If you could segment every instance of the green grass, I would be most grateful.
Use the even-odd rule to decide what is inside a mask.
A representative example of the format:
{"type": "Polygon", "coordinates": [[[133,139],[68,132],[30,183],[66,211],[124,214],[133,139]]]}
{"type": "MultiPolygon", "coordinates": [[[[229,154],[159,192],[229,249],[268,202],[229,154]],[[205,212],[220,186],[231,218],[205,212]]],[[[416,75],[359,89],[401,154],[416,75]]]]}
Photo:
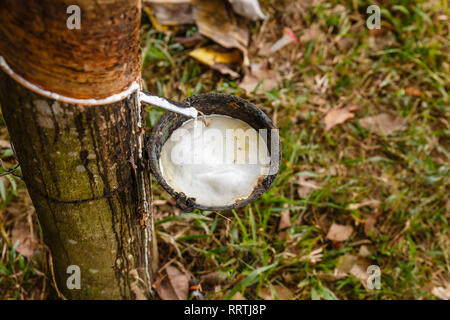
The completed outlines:
{"type": "MultiPolygon", "coordinates": [[[[331,41],[314,41],[284,50],[297,50],[302,58],[292,61],[282,52],[273,58],[274,69],[286,62],[291,63],[294,71],[291,77],[282,81],[278,89],[249,96],[234,82],[202,66],[177,50],[169,51],[176,67],[148,66],[147,88],[181,99],[190,95],[200,86],[200,92],[216,91],[241,96],[250,100],[276,119],[282,135],[283,164],[273,188],[258,201],[238,211],[221,215],[197,212],[198,217],[178,215],[177,222],[163,230],[164,220],[158,224],[156,231],[173,234],[185,227],[189,227],[172,245],[162,237],[160,244],[168,253],[166,259],[173,257],[171,247],[176,247],[178,258],[196,277],[218,269],[229,277],[213,297],[230,298],[237,292],[250,299],[258,298],[261,288],[282,284],[300,299],[432,299],[431,288],[448,282],[449,259],[448,223],[449,215],[449,103],[448,26],[436,17],[445,14],[440,5],[414,1],[393,1],[382,8],[382,26],[388,33],[375,39],[365,27],[365,9],[370,2],[358,2],[358,17],[348,17],[355,12],[352,1],[347,1],[343,11],[332,12],[338,2],[321,4],[305,9],[302,29],[316,22],[331,41]],[[357,255],[362,243],[368,246],[371,252],[365,262],[381,266],[381,290],[367,290],[354,275],[336,280],[332,276],[340,258],[345,254],[357,255]],[[407,119],[407,129],[388,136],[379,136],[364,129],[357,119],[385,112],[407,119]],[[355,118],[328,131],[324,130],[322,109],[351,104],[359,105],[355,118]],[[327,227],[331,222],[354,225],[356,233],[339,247],[326,239],[327,227]],[[360,203],[369,199],[380,200],[376,235],[364,235],[364,222],[374,209],[367,207],[348,209],[350,204],[360,203]],[[297,180],[300,175],[314,180],[321,187],[304,198],[297,195],[297,180]],[[281,210],[289,206],[292,226],[282,233],[277,230],[281,210]],[[315,75],[328,76],[329,87],[324,94],[318,93],[312,85],[315,75]],[[338,36],[352,38],[351,44],[346,50],[340,50],[330,42],[338,36]],[[317,262],[307,258],[311,252],[321,248],[323,256],[317,262]],[[421,97],[410,96],[404,90],[411,86],[423,92],[421,97]],[[381,46],[371,42],[389,39],[381,46]],[[361,27],[352,29],[359,22],[361,27]]],[[[264,1],[274,15],[284,15],[283,6],[273,1],[264,1]]],[[[163,198],[169,197],[155,184],[156,194],[163,198]]],[[[173,39],[165,36],[165,49],[172,45],[173,39]]],[[[149,117],[153,117],[160,112],[152,109],[149,117]]],[[[285,16],[286,23],[295,23],[285,16]]]]}
{"type": "MultiPolygon", "coordinates": [[[[264,37],[274,42],[284,26],[298,27],[298,37],[316,22],[328,39],[324,41],[319,39],[286,47],[272,56],[272,67],[276,70],[287,64],[290,70],[289,77],[284,78],[277,89],[248,96],[238,86],[239,80],[233,81],[188,57],[189,50],[176,43],[172,37],[151,30],[149,25],[143,25],[143,77],[150,92],[180,100],[197,93],[215,91],[244,97],[257,105],[275,120],[282,138],[283,163],[273,188],[258,201],[239,210],[219,214],[212,212],[198,212],[183,214],[172,207],[170,198],[156,182],[153,189],[155,198],[169,200],[168,204],[157,207],[156,227],[161,257],[160,266],[175,258],[196,278],[218,270],[227,277],[217,288],[217,292],[205,292],[209,298],[228,299],[239,293],[247,299],[257,299],[265,288],[277,296],[276,288],[281,285],[287,288],[295,299],[436,299],[430,289],[448,284],[450,242],[448,221],[450,217],[449,180],[450,111],[448,98],[449,82],[448,12],[444,1],[383,1],[382,16],[383,36],[371,36],[365,25],[367,1],[335,1],[303,7],[300,22],[291,1],[261,1],[265,12],[278,20],[264,37]],[[378,265],[381,270],[381,290],[368,290],[354,275],[336,279],[332,274],[344,255],[357,255],[363,244],[371,253],[364,259],[367,264],[378,265]],[[359,119],[385,112],[407,119],[407,129],[387,136],[377,135],[361,127],[359,119]],[[323,121],[326,110],[350,104],[359,106],[354,118],[325,132],[323,121]],[[355,231],[349,240],[336,245],[325,237],[332,222],[354,226],[355,231]],[[314,182],[320,187],[302,199],[297,193],[299,176],[314,182]],[[379,213],[376,225],[377,233],[365,235],[364,222],[375,212],[379,213]],[[277,229],[281,212],[290,209],[291,227],[281,232],[277,229]],[[314,86],[316,76],[327,77],[329,85],[322,94],[314,86]],[[366,205],[354,210],[350,205],[372,199],[380,201],[376,209],[366,205]],[[421,90],[421,97],[408,95],[406,89],[411,87],[421,90]],[[350,38],[344,50],[334,43],[340,39],[350,38]]],[[[0,243],[0,275],[0,289],[7,288],[8,298],[19,298],[20,285],[26,288],[35,264],[18,256],[13,247],[0,243]],[[25,280],[11,282],[18,269],[25,280]]],[[[147,124],[150,129],[163,112],[156,108],[148,108],[147,124]]],[[[258,34],[262,24],[256,23],[251,32],[258,34]]],[[[187,30],[186,34],[194,33],[196,28],[187,30]]],[[[2,206],[8,205],[3,198],[2,206]]]]}

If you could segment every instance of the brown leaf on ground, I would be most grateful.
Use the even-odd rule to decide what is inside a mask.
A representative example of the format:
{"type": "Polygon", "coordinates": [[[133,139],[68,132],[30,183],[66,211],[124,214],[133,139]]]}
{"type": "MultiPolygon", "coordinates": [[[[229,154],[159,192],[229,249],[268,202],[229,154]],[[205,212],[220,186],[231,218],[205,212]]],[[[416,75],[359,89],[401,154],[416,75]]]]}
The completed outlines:
{"type": "Polygon", "coordinates": [[[333,273],[334,277],[338,279],[342,278],[346,276],[350,273],[350,271],[354,264],[358,261],[358,257],[350,254],[346,254],[339,257],[336,268],[335,268],[333,273]]]}
{"type": "Polygon", "coordinates": [[[279,300],[291,300],[294,296],[293,292],[289,289],[284,286],[280,285],[275,285],[274,288],[278,297],[279,300]]]}
{"type": "Polygon", "coordinates": [[[349,106],[339,109],[333,109],[329,111],[326,115],[324,119],[325,126],[325,130],[327,131],[339,124],[343,123],[348,120],[353,118],[354,116],[355,115],[351,112],[357,109],[359,108],[355,106],[349,106]]]}
{"type": "Polygon", "coordinates": [[[248,28],[238,25],[233,16],[233,12],[227,10],[225,1],[219,0],[210,0],[206,1],[200,0],[192,0],[195,7],[194,10],[194,18],[200,33],[210,38],[224,47],[229,48],[238,48],[246,55],[249,39],[248,28]]]}
{"type": "Polygon", "coordinates": [[[375,32],[381,32],[381,34],[379,35],[375,35],[368,38],[368,46],[369,50],[376,50],[374,51],[382,50],[385,48],[392,46],[395,42],[395,40],[394,33],[386,29],[374,29],[370,30],[370,32],[374,32],[374,30],[380,30],[375,32]]]}
{"type": "Polygon", "coordinates": [[[324,230],[328,230],[332,223],[329,218],[327,214],[325,213],[324,213],[320,215],[316,223],[318,227],[319,227],[324,230]]]}
{"type": "Polygon", "coordinates": [[[0,149],[7,149],[11,148],[11,146],[10,142],[6,140],[0,139],[0,149]]]}
{"type": "Polygon", "coordinates": [[[217,45],[212,45],[207,47],[198,48],[192,51],[191,51],[189,55],[202,63],[207,65],[212,68],[217,70],[223,74],[227,74],[235,78],[239,76],[239,75],[234,69],[238,68],[242,63],[242,59],[241,52],[236,49],[229,49],[221,47],[217,45]]]}
{"type": "Polygon", "coordinates": [[[156,289],[161,299],[166,300],[185,300],[188,298],[189,284],[189,278],[186,274],[182,272],[176,267],[170,265],[165,268],[167,275],[159,284],[156,289]]]}
{"type": "Polygon", "coordinates": [[[280,223],[279,224],[278,230],[280,230],[280,231],[290,227],[291,225],[290,216],[290,212],[288,208],[288,203],[287,205],[286,203],[282,206],[287,209],[285,209],[281,211],[280,223]]]}
{"type": "Polygon", "coordinates": [[[224,273],[217,271],[215,271],[201,276],[200,278],[200,282],[201,284],[203,289],[209,291],[214,289],[214,287],[224,282],[224,281],[227,277],[228,276],[224,273]]]}
{"type": "Polygon", "coordinates": [[[261,19],[265,19],[265,17],[262,11],[261,10],[258,0],[228,0],[231,4],[233,8],[234,11],[240,15],[250,19],[254,21],[261,19]]]}
{"type": "Polygon", "coordinates": [[[371,200],[366,200],[362,202],[358,203],[349,204],[347,208],[351,210],[357,210],[363,207],[369,207],[378,208],[381,202],[379,200],[373,199],[369,199],[371,200]]]}
{"type": "Polygon", "coordinates": [[[173,266],[170,265],[166,267],[166,271],[169,279],[173,287],[175,292],[180,300],[182,300],[187,299],[188,295],[189,285],[189,278],[186,274],[182,272],[177,268],[173,266]]]}
{"type": "Polygon", "coordinates": [[[232,77],[233,78],[237,78],[241,75],[235,71],[228,65],[219,63],[217,63],[213,65],[212,64],[211,68],[218,71],[223,74],[226,74],[232,77]]]}
{"type": "Polygon", "coordinates": [[[269,65],[266,61],[265,63],[253,63],[250,65],[250,69],[248,73],[246,73],[239,87],[245,90],[249,95],[257,88],[266,91],[274,89],[278,86],[278,77],[276,71],[270,69],[269,65]]]}
{"type": "Polygon", "coordinates": [[[422,92],[418,89],[413,87],[409,87],[405,89],[405,93],[410,96],[422,97],[420,96],[422,96],[422,92]]]}
{"type": "Polygon", "coordinates": [[[314,82],[312,85],[312,87],[318,94],[325,95],[327,91],[330,87],[329,78],[328,80],[328,75],[323,75],[317,74],[314,78],[314,82]]]}
{"type": "Polygon", "coordinates": [[[341,225],[333,223],[330,228],[326,237],[330,240],[335,241],[342,242],[340,241],[345,241],[350,238],[350,237],[353,232],[353,227],[349,225],[341,225]]]}
{"type": "Polygon", "coordinates": [[[232,296],[230,300],[246,300],[246,299],[239,291],[237,292],[232,296]]]}
{"type": "Polygon", "coordinates": [[[444,300],[450,300],[450,283],[446,288],[442,287],[434,287],[431,292],[434,295],[439,299],[444,300]]]}
{"type": "MultiPolygon", "coordinates": [[[[273,287],[277,296],[278,300],[291,300],[294,296],[294,295],[291,290],[290,290],[284,286],[280,285],[274,285],[273,287]]],[[[265,300],[274,300],[276,299],[270,288],[266,287],[263,287],[259,292],[259,297],[265,300]]]]}
{"type": "Polygon", "coordinates": [[[305,42],[309,42],[314,40],[318,42],[322,42],[326,39],[326,35],[325,34],[320,28],[319,24],[314,23],[308,28],[304,30],[303,29],[303,34],[300,38],[300,41],[305,42]]]}
{"type": "Polygon", "coordinates": [[[381,135],[388,135],[396,131],[404,130],[406,127],[406,120],[402,118],[393,116],[385,113],[382,113],[375,116],[366,117],[359,120],[361,126],[368,130],[370,130],[381,135]]]}
{"type": "Polygon", "coordinates": [[[346,51],[350,49],[355,42],[355,39],[351,37],[346,37],[342,38],[338,38],[340,39],[336,42],[336,44],[339,50],[344,51],[346,51]]]}
{"type": "Polygon", "coordinates": [[[385,28],[382,28],[378,29],[370,29],[369,31],[369,35],[372,37],[380,37],[386,34],[387,33],[387,29],[385,28]]]}
{"type": "Polygon", "coordinates": [[[233,49],[229,49],[216,45],[212,45],[206,47],[198,48],[190,52],[190,56],[207,65],[211,66],[217,63],[224,64],[240,64],[242,61],[241,55],[239,50],[233,49]]]}
{"type": "Polygon", "coordinates": [[[186,47],[193,47],[205,41],[206,39],[199,33],[195,33],[195,34],[191,36],[181,37],[174,37],[174,41],[181,44],[186,47]]]}
{"type": "Polygon", "coordinates": [[[147,15],[151,22],[152,26],[152,28],[159,32],[164,32],[169,31],[176,30],[180,27],[176,26],[172,26],[164,25],[158,22],[158,20],[150,7],[149,3],[145,2],[144,3],[143,10],[147,15]]]}
{"type": "Polygon", "coordinates": [[[321,261],[323,257],[323,247],[321,247],[311,251],[310,253],[304,256],[299,259],[299,262],[308,261],[313,264],[314,264],[321,261]]]}
{"type": "Polygon", "coordinates": [[[365,287],[366,287],[368,278],[369,278],[369,274],[366,272],[368,265],[365,263],[361,262],[357,264],[355,264],[353,265],[350,271],[350,274],[359,279],[363,285],[365,287]]]}
{"type": "Polygon", "coordinates": [[[370,256],[371,252],[367,246],[366,245],[362,245],[359,250],[359,251],[358,255],[362,257],[366,257],[370,256]]]}
{"type": "Polygon", "coordinates": [[[16,249],[21,255],[27,258],[31,258],[34,254],[35,250],[39,248],[39,243],[37,235],[35,230],[31,230],[30,225],[24,221],[20,220],[14,226],[11,232],[11,241],[13,245],[19,243],[16,249]]]}
{"type": "Polygon", "coordinates": [[[364,227],[364,231],[366,236],[370,236],[371,235],[376,236],[378,231],[377,230],[375,226],[377,221],[378,213],[376,213],[369,215],[365,220],[364,227]]]}
{"type": "Polygon", "coordinates": [[[174,291],[169,279],[166,276],[165,278],[161,280],[158,284],[156,288],[156,290],[159,296],[162,300],[179,300],[178,297],[174,291]]]}
{"type": "Polygon", "coordinates": [[[339,258],[337,265],[333,273],[333,275],[336,279],[340,279],[352,275],[360,280],[363,285],[366,286],[368,275],[366,271],[368,264],[360,257],[349,254],[345,254],[339,258]]]}
{"type": "Polygon", "coordinates": [[[303,176],[299,176],[298,182],[299,186],[297,189],[297,192],[300,198],[304,198],[308,197],[311,193],[313,191],[321,188],[320,186],[316,184],[313,180],[307,179],[303,176]]]}
{"type": "Polygon", "coordinates": [[[146,8],[151,10],[151,12],[154,16],[159,24],[164,25],[168,25],[172,26],[186,24],[190,24],[194,23],[193,14],[193,8],[191,0],[144,0],[144,5],[146,8]]]}

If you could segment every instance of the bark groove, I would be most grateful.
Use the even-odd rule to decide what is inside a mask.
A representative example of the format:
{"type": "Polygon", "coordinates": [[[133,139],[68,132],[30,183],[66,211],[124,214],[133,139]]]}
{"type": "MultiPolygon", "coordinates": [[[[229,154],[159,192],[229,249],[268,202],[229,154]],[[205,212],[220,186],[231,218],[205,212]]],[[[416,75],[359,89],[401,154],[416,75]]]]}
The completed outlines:
{"type": "Polygon", "coordinates": [[[149,266],[153,261],[151,251],[144,248],[152,248],[152,219],[143,224],[142,209],[143,205],[142,182],[146,193],[149,187],[147,172],[139,158],[139,148],[143,133],[137,122],[141,111],[134,94],[125,100],[113,104],[93,107],[83,107],[64,103],[42,97],[25,88],[0,71],[0,100],[3,114],[16,150],[26,184],[36,210],[45,240],[52,252],[57,283],[60,291],[69,299],[129,299],[144,295],[149,296],[148,277],[149,266]],[[68,289],[66,282],[69,275],[66,271],[69,265],[78,265],[81,270],[81,289],[68,289]],[[147,181],[142,181],[139,177],[144,175],[147,181]]]}

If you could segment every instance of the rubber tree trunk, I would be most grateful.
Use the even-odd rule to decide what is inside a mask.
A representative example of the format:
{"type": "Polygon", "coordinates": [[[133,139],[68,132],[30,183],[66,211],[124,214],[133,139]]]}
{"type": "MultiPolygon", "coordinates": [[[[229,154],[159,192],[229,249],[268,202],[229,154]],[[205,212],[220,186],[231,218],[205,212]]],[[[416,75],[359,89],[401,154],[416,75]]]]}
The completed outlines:
{"type": "Polygon", "coordinates": [[[81,28],[70,30],[65,26],[69,15],[66,11],[73,1],[49,0],[30,1],[2,0],[0,7],[0,55],[3,62],[0,74],[0,101],[2,112],[18,157],[26,185],[36,210],[46,243],[51,251],[57,288],[68,299],[120,299],[149,298],[151,289],[151,270],[155,267],[156,253],[152,246],[153,220],[149,212],[149,179],[142,154],[143,127],[140,106],[133,88],[139,80],[139,46],[140,0],[78,0],[77,4],[81,10],[81,28]],[[78,267],[80,272],[80,288],[76,288],[76,280],[72,276],[78,267]]]}

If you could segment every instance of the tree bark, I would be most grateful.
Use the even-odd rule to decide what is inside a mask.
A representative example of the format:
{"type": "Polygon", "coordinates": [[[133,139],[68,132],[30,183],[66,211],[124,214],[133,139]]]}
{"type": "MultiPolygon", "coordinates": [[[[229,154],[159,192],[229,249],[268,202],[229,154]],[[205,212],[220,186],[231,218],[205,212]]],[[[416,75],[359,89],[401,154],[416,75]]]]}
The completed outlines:
{"type": "Polygon", "coordinates": [[[140,14],[140,1],[102,0],[94,2],[90,0],[79,1],[84,16],[85,30],[67,40],[57,37],[66,32],[53,27],[53,20],[44,9],[65,2],[52,0],[38,1],[5,0],[0,6],[0,53],[12,69],[21,76],[16,77],[6,70],[0,72],[0,104],[21,168],[26,185],[36,210],[46,243],[51,250],[57,287],[67,299],[136,299],[149,298],[151,290],[151,271],[155,268],[156,254],[153,245],[153,220],[148,209],[150,185],[142,150],[144,134],[141,121],[142,111],[134,93],[119,101],[105,105],[91,106],[65,103],[42,95],[49,91],[71,98],[90,99],[101,99],[127,88],[135,79],[139,64],[138,35],[140,19],[130,13],[140,14]],[[33,29],[28,40],[20,38],[35,24],[40,22],[49,33],[40,38],[33,29]],[[69,266],[75,265],[80,268],[81,284],[79,289],[69,285],[73,280],[69,266]],[[16,3],[28,7],[35,15],[29,16],[30,21],[21,26],[14,17],[21,17],[21,21],[28,21],[20,14],[27,10],[16,3]],[[58,59],[68,54],[68,47],[78,56],[65,65],[58,59]],[[32,83],[45,91],[32,92],[25,83],[32,83]],[[117,37],[104,31],[112,21],[117,37]],[[19,39],[15,41],[10,30],[18,31],[19,39]],[[14,43],[15,52],[10,50],[8,42],[14,43]],[[48,52],[39,50],[50,44],[48,52]],[[53,57],[57,57],[54,64],[49,63],[53,57]],[[102,80],[107,88],[102,87],[102,80]]]}
{"type": "Polygon", "coordinates": [[[36,210],[47,243],[52,253],[56,278],[59,289],[67,298],[102,298],[115,299],[136,297],[136,291],[148,293],[148,276],[151,260],[151,227],[146,239],[144,223],[140,224],[140,213],[143,207],[139,174],[143,169],[138,162],[137,104],[134,95],[122,101],[109,105],[83,108],[78,106],[62,103],[34,94],[0,72],[0,100],[4,117],[13,142],[26,184],[36,210]],[[68,290],[66,283],[69,276],[66,271],[70,265],[78,265],[81,271],[81,290],[68,290]],[[143,282],[136,281],[138,275],[143,282]]]}
{"type": "Polygon", "coordinates": [[[9,65],[16,73],[30,82],[59,95],[86,99],[107,97],[124,90],[139,77],[140,71],[139,48],[139,36],[141,0],[5,0],[1,0],[0,5],[0,53],[9,65]],[[66,12],[74,3],[79,8],[80,20],[80,29],[69,29],[67,25],[70,15],[66,12]]]}

